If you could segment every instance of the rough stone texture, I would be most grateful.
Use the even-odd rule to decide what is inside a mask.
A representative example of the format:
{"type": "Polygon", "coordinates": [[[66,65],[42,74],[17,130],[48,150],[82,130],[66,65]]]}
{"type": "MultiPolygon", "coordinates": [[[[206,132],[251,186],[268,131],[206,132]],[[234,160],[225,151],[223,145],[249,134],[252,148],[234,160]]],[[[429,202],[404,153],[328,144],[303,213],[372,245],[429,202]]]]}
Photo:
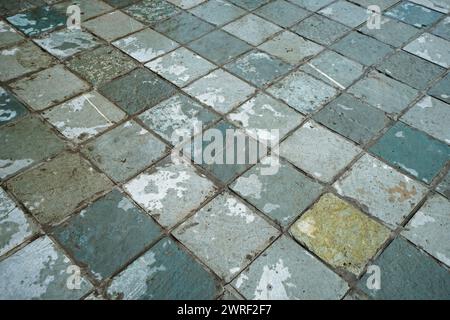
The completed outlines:
{"type": "Polygon", "coordinates": [[[329,19],[321,15],[314,14],[299,23],[291,28],[295,32],[300,35],[323,45],[330,45],[350,30],[351,29],[339,23],[329,19]]]}
{"type": "Polygon", "coordinates": [[[215,193],[217,189],[205,176],[199,173],[189,164],[185,160],[179,159],[171,160],[167,158],[163,162],[141,174],[126,184],[125,188],[134,200],[149,212],[149,214],[163,226],[168,228],[172,227],[181,221],[215,193]],[[195,193],[191,192],[195,189],[195,193]]]}
{"type": "Polygon", "coordinates": [[[404,50],[409,52],[422,58],[437,64],[445,68],[450,68],[450,42],[438,37],[428,33],[424,33],[424,34],[415,40],[404,47],[404,50]]]}
{"type": "Polygon", "coordinates": [[[92,197],[97,193],[104,191],[112,186],[111,182],[102,174],[98,172],[94,169],[84,160],[80,156],[68,153],[63,153],[54,159],[23,174],[8,181],[7,185],[9,189],[25,206],[36,218],[41,223],[46,224],[57,223],[70,214],[84,201],[92,197]]]}
{"type": "Polygon", "coordinates": [[[356,162],[350,170],[346,173],[333,185],[340,195],[356,201],[363,207],[365,211],[378,218],[391,227],[401,224],[423,197],[426,190],[422,185],[400,173],[370,155],[366,154],[356,162]]]}
{"type": "Polygon", "coordinates": [[[433,259],[421,252],[405,240],[400,237],[392,242],[387,248],[373,263],[380,268],[381,275],[381,286],[380,290],[372,290],[367,288],[367,275],[359,281],[358,287],[373,299],[391,300],[404,299],[411,300],[448,299],[450,296],[450,278],[448,274],[449,271],[438,265],[433,259]]]}
{"type": "Polygon", "coordinates": [[[93,33],[99,37],[108,41],[112,41],[131,33],[135,32],[145,27],[144,25],[127,15],[120,11],[115,11],[101,16],[83,23],[83,26],[93,33]],[[119,28],[115,27],[117,26],[122,26],[119,28]]]}
{"type": "Polygon", "coordinates": [[[0,149],[0,179],[4,179],[14,174],[23,169],[48,158],[58,153],[64,146],[61,140],[56,137],[41,121],[34,117],[29,116],[16,123],[8,125],[2,126],[0,130],[0,139],[2,147],[0,149]]]}
{"type": "Polygon", "coordinates": [[[86,145],[82,151],[91,160],[110,177],[117,182],[125,181],[144,169],[163,156],[166,151],[166,145],[155,137],[148,131],[132,120],[127,122],[117,127],[91,142],[86,145]]]}
{"type": "Polygon", "coordinates": [[[310,209],[301,216],[293,225],[290,230],[291,234],[319,257],[334,267],[348,271],[358,276],[363,270],[368,261],[375,255],[380,247],[388,238],[390,231],[379,223],[371,219],[366,215],[346,201],[342,200],[330,193],[327,193],[321,197],[319,201],[310,209]]]}
{"type": "Polygon", "coordinates": [[[281,161],[275,175],[269,175],[261,168],[266,168],[271,163],[267,161],[252,168],[239,178],[231,185],[231,189],[236,192],[259,210],[271,218],[278,224],[285,228],[314,201],[318,198],[322,190],[322,186],[306,176],[285,161],[281,161]]]}
{"type": "MultiPolygon", "coordinates": [[[[64,15],[66,15],[66,10],[69,5],[78,5],[80,9],[81,17],[82,22],[110,11],[113,11],[113,7],[112,7],[101,0],[69,0],[61,2],[55,4],[55,8],[56,8],[64,15]]],[[[45,0],[50,3],[52,2],[57,2],[57,0],[45,0]]],[[[112,1],[128,1],[126,0],[109,0],[112,1]]]]}
{"type": "Polygon", "coordinates": [[[313,122],[309,121],[296,131],[280,145],[280,155],[284,157],[296,166],[322,181],[327,182],[331,182],[336,175],[343,169],[359,154],[361,150],[340,136],[313,122]]]}
{"type": "Polygon", "coordinates": [[[447,74],[447,75],[434,85],[427,93],[445,102],[450,104],[450,74],[447,74]]]}
{"type": "Polygon", "coordinates": [[[412,0],[410,1],[423,6],[424,6],[433,10],[438,11],[444,13],[449,13],[450,11],[450,4],[444,0],[432,0],[434,1],[428,0],[412,0]]]}
{"type": "Polygon", "coordinates": [[[450,175],[448,172],[447,174],[436,188],[436,190],[445,196],[449,199],[450,199],[450,175]]]}
{"type": "Polygon", "coordinates": [[[118,191],[115,190],[83,210],[74,217],[56,228],[52,233],[68,252],[82,265],[87,265],[91,273],[99,280],[110,276],[131,259],[140,253],[160,235],[160,229],[150,217],[140,210],[126,197],[118,191]]]}
{"type": "Polygon", "coordinates": [[[283,27],[289,27],[303,19],[307,17],[310,13],[310,12],[283,0],[276,0],[267,4],[255,11],[256,14],[270,21],[283,27]]]}
{"type": "Polygon", "coordinates": [[[449,41],[450,41],[450,17],[447,17],[441,21],[433,30],[432,32],[433,34],[441,37],[449,41]]]}
{"type": "Polygon", "coordinates": [[[413,3],[404,1],[400,3],[392,8],[386,11],[385,15],[402,21],[406,23],[414,26],[420,28],[424,28],[428,27],[438,20],[442,15],[441,13],[437,12],[413,3]]]}
{"type": "Polygon", "coordinates": [[[11,256],[7,259],[0,262],[0,298],[5,300],[34,299],[42,300],[79,299],[86,294],[92,289],[92,285],[82,275],[80,281],[80,289],[69,289],[70,276],[74,272],[69,268],[73,265],[60,249],[57,248],[47,236],[45,236],[36,240],[11,256]]]}
{"type": "Polygon", "coordinates": [[[381,10],[384,10],[392,6],[400,1],[401,0],[349,0],[352,2],[358,4],[363,7],[366,8],[371,5],[375,5],[379,6],[381,10]]]}
{"type": "Polygon", "coordinates": [[[23,39],[21,35],[5,22],[4,21],[0,21],[0,48],[1,48],[15,44],[23,39]]]}
{"type": "Polygon", "coordinates": [[[340,0],[322,9],[318,13],[326,16],[331,19],[341,23],[349,27],[356,27],[367,21],[367,15],[366,10],[362,8],[347,1],[340,0]]]}
{"type": "Polygon", "coordinates": [[[262,300],[304,300],[317,299],[336,300],[341,298],[348,289],[348,285],[336,274],[330,270],[316,258],[289,238],[283,235],[268,249],[247,269],[237,277],[233,284],[247,299],[262,300]]]}
{"type": "MultiPolygon", "coordinates": [[[[363,25],[360,29],[361,32],[365,34],[373,37],[380,41],[395,47],[400,47],[420,33],[420,30],[412,26],[406,24],[400,21],[393,19],[387,18],[383,16],[381,19],[381,24],[380,29],[369,29],[367,25],[363,25]]],[[[372,0],[366,0],[369,1],[374,1],[372,0]]]]}
{"type": "Polygon", "coordinates": [[[0,126],[7,123],[15,121],[19,119],[28,113],[28,112],[24,105],[19,101],[8,91],[0,87],[0,126]]]}
{"type": "Polygon", "coordinates": [[[180,11],[177,7],[163,0],[144,0],[123,9],[125,12],[133,17],[138,20],[146,24],[154,25],[161,21],[171,17],[179,13],[180,11]]]}
{"type": "Polygon", "coordinates": [[[421,247],[443,263],[450,267],[450,236],[448,232],[450,225],[450,202],[442,196],[436,194],[429,198],[427,201],[414,216],[406,226],[402,234],[412,242],[421,247]]]}
{"type": "Polygon", "coordinates": [[[271,0],[228,0],[231,2],[247,10],[254,10],[270,1],[271,0]]]}
{"type": "Polygon", "coordinates": [[[215,25],[222,25],[246,13],[246,11],[232,4],[222,0],[210,0],[201,5],[194,8],[190,10],[190,12],[208,22],[215,25]]]}
{"type": "Polygon", "coordinates": [[[215,277],[209,273],[190,255],[182,249],[171,239],[164,238],[153,247],[114,278],[107,290],[108,295],[112,298],[130,300],[201,300],[210,300],[216,297],[219,293],[220,287],[215,277]]]}
{"type": "Polygon", "coordinates": [[[324,7],[334,1],[332,0],[291,0],[291,2],[298,5],[311,11],[316,11],[324,7]]]}
{"type": "Polygon", "coordinates": [[[206,1],[207,0],[167,0],[167,1],[176,5],[181,8],[185,9],[189,9],[202,3],[206,1]]]}
{"type": "Polygon", "coordinates": [[[217,274],[228,281],[241,270],[248,265],[255,256],[269,245],[269,241],[277,235],[278,231],[257,215],[253,211],[234,196],[224,193],[214,199],[176,229],[173,234],[178,239],[192,251],[217,274]]]}

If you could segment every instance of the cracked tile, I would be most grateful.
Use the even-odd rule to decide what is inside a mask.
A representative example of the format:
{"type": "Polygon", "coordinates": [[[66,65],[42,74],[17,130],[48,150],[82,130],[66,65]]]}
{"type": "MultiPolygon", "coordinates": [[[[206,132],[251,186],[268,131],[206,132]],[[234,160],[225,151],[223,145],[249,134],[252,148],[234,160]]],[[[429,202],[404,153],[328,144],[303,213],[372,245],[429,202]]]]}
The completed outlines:
{"type": "Polygon", "coordinates": [[[0,87],[0,126],[17,120],[25,116],[28,112],[24,105],[13,95],[8,91],[0,87]]]}
{"type": "Polygon", "coordinates": [[[424,59],[437,64],[445,68],[450,68],[450,42],[438,37],[428,33],[424,33],[424,34],[415,40],[404,47],[404,50],[420,57],[424,59]]]}
{"type": "Polygon", "coordinates": [[[122,37],[126,35],[137,31],[144,28],[143,24],[137,21],[120,11],[115,11],[101,16],[83,23],[83,26],[100,38],[104,39],[109,42],[117,39],[122,37]],[[122,26],[118,29],[117,26],[122,26]]]}
{"type": "Polygon", "coordinates": [[[221,277],[228,281],[241,270],[246,267],[257,254],[267,247],[270,241],[278,235],[278,231],[257,215],[248,207],[235,197],[227,193],[223,193],[210,202],[193,216],[180,225],[172,234],[185,245],[221,277]]]}
{"type": "Polygon", "coordinates": [[[149,132],[133,121],[128,121],[90,142],[83,148],[82,152],[102,170],[116,182],[121,182],[126,180],[144,169],[163,156],[166,151],[166,145],[160,141],[149,132]]]}
{"type": "Polygon", "coordinates": [[[246,13],[246,11],[230,3],[226,2],[222,0],[211,0],[200,5],[190,10],[190,12],[208,22],[215,25],[222,25],[229,22],[246,13]]]}

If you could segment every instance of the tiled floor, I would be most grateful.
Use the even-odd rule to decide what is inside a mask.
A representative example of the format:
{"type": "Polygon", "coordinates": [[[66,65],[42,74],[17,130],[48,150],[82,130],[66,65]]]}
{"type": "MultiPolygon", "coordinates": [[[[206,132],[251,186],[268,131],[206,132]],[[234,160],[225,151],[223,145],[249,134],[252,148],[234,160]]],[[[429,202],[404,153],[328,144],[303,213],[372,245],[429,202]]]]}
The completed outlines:
{"type": "Polygon", "coordinates": [[[450,299],[450,5],[444,0],[129,0],[25,1],[0,0],[0,299],[450,299]],[[280,146],[259,164],[211,165],[171,159],[169,154],[178,142],[172,136],[175,131],[189,132],[198,122],[221,131],[239,127],[250,136],[252,129],[279,130],[280,146]],[[66,29],[66,6],[75,3],[81,7],[81,32],[66,29]],[[367,28],[367,5],[378,5],[383,11],[380,29],[367,28]],[[274,175],[262,175],[262,162],[281,157],[279,171],[274,175]],[[381,282],[375,288],[372,281],[379,271],[381,282]]]}

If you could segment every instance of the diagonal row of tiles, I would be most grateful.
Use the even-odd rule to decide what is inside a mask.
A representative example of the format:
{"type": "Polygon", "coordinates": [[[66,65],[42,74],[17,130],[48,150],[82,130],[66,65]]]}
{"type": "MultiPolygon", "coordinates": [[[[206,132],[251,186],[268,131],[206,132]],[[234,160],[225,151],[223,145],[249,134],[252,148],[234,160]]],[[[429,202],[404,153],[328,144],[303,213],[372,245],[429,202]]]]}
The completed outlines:
{"type": "Polygon", "coordinates": [[[448,73],[450,54],[449,16],[445,4],[429,9],[426,1],[368,0],[337,1],[325,0],[267,0],[75,1],[83,10],[83,32],[65,31],[65,9],[72,2],[46,1],[0,2],[0,12],[7,19],[0,21],[1,113],[0,190],[0,270],[2,298],[83,298],[95,288],[110,298],[272,298],[342,298],[352,288],[347,298],[449,298],[449,235],[450,216],[448,163],[450,156],[450,77],[448,73]],[[198,122],[223,131],[232,127],[280,130],[280,171],[274,176],[260,175],[263,165],[192,165],[183,161],[174,163],[168,155],[175,142],[170,135],[177,129],[189,130],[198,122]],[[383,273],[382,290],[368,290],[364,270],[373,258],[383,273]],[[384,11],[381,30],[367,29],[365,5],[378,4],[384,11]],[[80,290],[67,289],[67,267],[74,263],[84,268],[80,290]]]}

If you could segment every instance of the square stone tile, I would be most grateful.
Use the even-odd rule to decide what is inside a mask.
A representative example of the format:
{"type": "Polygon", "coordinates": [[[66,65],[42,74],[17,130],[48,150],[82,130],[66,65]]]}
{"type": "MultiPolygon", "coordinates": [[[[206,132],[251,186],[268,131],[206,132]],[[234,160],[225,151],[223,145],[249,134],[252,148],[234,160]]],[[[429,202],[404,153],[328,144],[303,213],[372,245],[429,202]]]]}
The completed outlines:
{"type": "Polygon", "coordinates": [[[323,47],[313,42],[303,38],[289,31],[285,31],[259,46],[258,48],[271,54],[291,64],[298,64],[302,61],[320,52],[323,48],[323,47]]]}
{"type": "Polygon", "coordinates": [[[282,236],[260,256],[242,273],[234,280],[233,285],[243,294],[246,299],[257,300],[309,300],[313,299],[336,300],[342,298],[348,289],[348,284],[336,274],[308,252],[286,236],[282,236]]]}
{"type": "Polygon", "coordinates": [[[7,23],[3,21],[0,21],[0,48],[12,45],[23,40],[23,37],[17,32],[7,23]]]}
{"type": "Polygon", "coordinates": [[[224,30],[249,43],[256,46],[260,44],[266,40],[274,34],[282,30],[281,28],[272,23],[257,16],[252,14],[249,14],[223,27],[224,30]]]}
{"type": "Polygon", "coordinates": [[[432,33],[449,41],[450,41],[450,17],[447,17],[440,22],[439,22],[437,26],[433,29],[432,33]]]}
{"type": "Polygon", "coordinates": [[[115,102],[130,115],[136,113],[153,106],[162,100],[169,97],[175,93],[175,88],[168,83],[160,79],[153,73],[145,69],[139,68],[120,78],[112,81],[101,86],[99,90],[103,95],[112,101],[115,102]]]}
{"type": "Polygon", "coordinates": [[[277,140],[281,139],[304,120],[304,117],[284,104],[263,93],[259,93],[227,116],[229,120],[241,127],[250,135],[257,136],[258,139],[263,140],[268,140],[274,143],[278,143],[277,140]],[[271,135],[271,130],[278,130],[279,135],[277,139],[271,135]]]}
{"type": "Polygon", "coordinates": [[[298,167],[320,180],[326,182],[331,182],[337,174],[349,164],[362,150],[338,135],[311,121],[309,121],[296,131],[280,145],[280,155],[298,167]]]}
{"type": "Polygon", "coordinates": [[[364,66],[343,56],[332,51],[325,51],[302,66],[300,69],[333,86],[339,89],[344,89],[351,85],[351,84],[363,74],[364,70],[364,66]]]}
{"type": "Polygon", "coordinates": [[[39,72],[28,77],[15,82],[11,84],[14,93],[29,105],[35,110],[41,110],[51,106],[74,96],[89,88],[87,84],[72,73],[67,70],[61,65],[58,65],[39,72]]]}
{"type": "Polygon", "coordinates": [[[125,196],[117,190],[113,191],[84,209],[78,214],[53,230],[52,234],[58,241],[79,264],[86,265],[93,275],[99,280],[109,277],[137,255],[160,236],[161,232],[160,227],[146,214],[138,208],[125,196]]]}
{"type": "MultiPolygon", "coordinates": [[[[395,47],[400,47],[406,43],[419,34],[422,30],[409,25],[394,19],[392,19],[382,16],[381,21],[380,29],[369,29],[366,24],[362,26],[359,30],[363,33],[370,36],[375,38],[380,41],[395,47]]],[[[366,0],[369,1],[374,1],[372,0],[366,0]]]]}
{"type": "Polygon", "coordinates": [[[141,31],[121,39],[114,42],[113,45],[117,47],[132,57],[140,62],[146,62],[170,51],[176,48],[179,44],[151,29],[145,29],[141,31]]]}
{"type": "Polygon", "coordinates": [[[31,42],[27,42],[14,47],[0,50],[0,81],[5,82],[22,76],[29,73],[34,72],[40,69],[49,67],[53,60],[52,58],[31,42]]]}
{"type": "Polygon", "coordinates": [[[353,31],[349,34],[333,45],[331,48],[339,53],[348,57],[364,65],[369,66],[376,64],[381,62],[386,55],[390,53],[393,49],[387,45],[379,41],[359,33],[353,31]]]}
{"type": "Polygon", "coordinates": [[[352,28],[356,27],[367,21],[368,17],[367,10],[361,7],[344,0],[340,0],[322,9],[318,13],[328,17],[329,18],[345,25],[352,28]]]}
{"type": "Polygon", "coordinates": [[[98,172],[86,161],[78,155],[69,153],[63,153],[50,161],[27,172],[9,181],[7,185],[9,189],[25,206],[36,218],[40,223],[44,224],[57,223],[72,213],[84,201],[88,200],[98,193],[110,188],[112,184],[104,175],[98,172]]]}
{"type": "Polygon", "coordinates": [[[418,95],[418,91],[410,87],[384,75],[375,71],[372,71],[365,77],[349,88],[348,92],[365,102],[386,112],[386,113],[397,114],[403,111],[418,95]]]}
{"type": "Polygon", "coordinates": [[[357,276],[361,274],[368,262],[372,259],[383,244],[389,238],[390,230],[372,219],[346,201],[342,200],[329,192],[321,197],[319,201],[310,209],[301,216],[291,227],[290,231],[294,238],[303,244],[310,250],[330,265],[339,270],[344,270],[352,273],[357,276]]]}
{"type": "Polygon", "coordinates": [[[146,171],[126,184],[125,188],[132,198],[145,209],[165,228],[170,228],[180,222],[197,209],[204,201],[213,196],[217,189],[217,187],[203,175],[197,172],[187,161],[180,159],[172,160],[168,157],[156,166],[146,171]]]}
{"type": "Polygon", "coordinates": [[[448,126],[450,119],[450,107],[449,105],[431,97],[426,96],[414,106],[405,113],[401,120],[418,129],[419,129],[440,140],[450,144],[450,126],[448,126]]]}
{"type": "Polygon", "coordinates": [[[248,53],[234,61],[224,66],[228,71],[235,74],[260,88],[266,86],[291,70],[293,66],[285,62],[262,51],[255,50],[248,53]]]}
{"type": "Polygon", "coordinates": [[[445,69],[427,61],[419,58],[416,56],[402,51],[398,51],[378,66],[377,69],[392,77],[417,89],[425,89],[431,81],[435,79],[445,71],[445,69]]]}
{"type": "Polygon", "coordinates": [[[65,25],[67,19],[64,13],[57,10],[57,8],[49,6],[41,6],[22,13],[19,13],[13,16],[8,17],[7,20],[11,24],[26,35],[31,37],[38,36],[51,31],[56,28],[61,27],[65,25]]]}
{"type": "Polygon", "coordinates": [[[80,290],[70,290],[67,285],[68,275],[67,271],[73,265],[67,256],[59,249],[54,244],[46,235],[34,241],[11,256],[0,262],[0,298],[7,300],[15,300],[19,299],[28,300],[32,299],[45,300],[75,300],[79,299],[90,291],[93,287],[85,277],[81,275],[80,282],[80,290]]]}
{"type": "Polygon", "coordinates": [[[384,14],[388,16],[399,20],[419,28],[426,28],[430,26],[436,22],[443,14],[436,11],[430,10],[428,8],[406,1],[402,1],[402,2],[388,10],[384,14]]]}
{"type": "Polygon", "coordinates": [[[15,121],[26,115],[28,112],[24,105],[19,101],[8,91],[0,87],[0,126],[7,123],[15,121]]]}
{"type": "Polygon", "coordinates": [[[447,41],[441,38],[428,33],[424,33],[424,34],[415,40],[404,47],[404,50],[409,52],[422,58],[437,64],[445,68],[450,68],[450,41],[447,41]]]}
{"type": "Polygon", "coordinates": [[[222,0],[210,0],[190,10],[190,12],[208,22],[215,25],[222,25],[229,22],[246,13],[246,11],[232,4],[222,0]]]}
{"type": "Polygon", "coordinates": [[[103,46],[94,50],[85,52],[75,57],[67,63],[68,67],[82,76],[96,87],[100,86],[115,78],[132,70],[137,66],[135,62],[127,56],[115,48],[108,46],[103,46]]]}
{"type": "Polygon", "coordinates": [[[52,3],[59,2],[54,5],[58,10],[64,14],[66,14],[66,11],[69,5],[78,5],[80,9],[81,19],[82,22],[110,11],[115,9],[101,0],[68,0],[61,2],[58,0],[47,0],[47,2],[52,3]]]}
{"type": "Polygon", "coordinates": [[[176,6],[166,1],[162,0],[144,0],[136,3],[122,10],[136,19],[146,24],[155,25],[161,21],[171,17],[179,13],[180,11],[176,6]]]}
{"type": "Polygon", "coordinates": [[[239,178],[231,185],[231,189],[268,216],[285,229],[291,222],[317,199],[322,191],[322,186],[303,174],[288,163],[284,161],[280,161],[277,174],[271,175],[264,174],[260,167],[267,167],[263,159],[263,163],[252,168],[239,178]]]}
{"type": "Polygon", "coordinates": [[[291,28],[295,32],[300,35],[323,45],[330,45],[350,30],[350,28],[339,23],[329,19],[321,15],[314,14],[299,23],[291,28]]]}
{"type": "Polygon", "coordinates": [[[366,154],[356,162],[351,169],[342,176],[334,185],[334,187],[340,195],[356,201],[363,207],[365,211],[378,218],[391,227],[399,226],[426,194],[426,188],[415,181],[400,173],[372,156],[366,154]]]}
{"type": "Polygon", "coordinates": [[[122,7],[130,5],[138,1],[136,0],[102,0],[104,1],[110,5],[114,7],[122,7]]]}
{"type": "Polygon", "coordinates": [[[244,101],[255,92],[255,88],[249,85],[232,75],[220,69],[213,72],[189,85],[183,90],[220,113],[224,113],[228,112],[244,101]]]}
{"type": "Polygon", "coordinates": [[[265,4],[271,0],[229,0],[229,2],[231,2],[245,9],[249,10],[253,10],[265,4]]]}
{"type": "Polygon", "coordinates": [[[89,33],[78,30],[63,30],[61,31],[53,32],[46,37],[34,40],[37,44],[54,56],[61,59],[65,59],[77,53],[94,47],[101,43],[93,36],[89,33]]]}
{"type": "Polygon", "coordinates": [[[214,29],[214,26],[189,13],[184,11],[180,14],[172,17],[155,25],[154,29],[159,32],[180,43],[186,43],[198,38],[214,29]]]}
{"type": "Polygon", "coordinates": [[[166,151],[166,146],[149,132],[133,121],[128,121],[87,144],[81,151],[102,170],[115,181],[120,182],[124,181],[141,171],[163,156],[166,151]]]}
{"type": "Polygon", "coordinates": [[[356,4],[358,4],[364,8],[366,8],[371,5],[375,5],[379,6],[381,10],[384,10],[392,6],[400,1],[401,0],[349,0],[352,2],[356,4]]]}
{"type": "Polygon", "coordinates": [[[267,247],[271,240],[275,238],[279,232],[238,199],[227,193],[223,193],[210,202],[193,216],[187,220],[174,231],[173,235],[185,245],[217,274],[227,281],[248,265],[254,257],[267,247]]]}
{"type": "Polygon", "coordinates": [[[0,228],[3,232],[0,236],[0,256],[22,243],[38,232],[38,229],[34,222],[22,211],[6,193],[3,189],[0,188],[0,228]]]}
{"type": "Polygon", "coordinates": [[[337,94],[337,90],[321,81],[314,78],[306,73],[299,71],[295,71],[284,78],[267,89],[268,92],[287,103],[288,105],[301,112],[307,114],[315,111],[328,102],[337,94]]]}
{"type": "Polygon", "coordinates": [[[206,35],[199,39],[192,42],[187,45],[190,49],[196,52],[206,58],[218,64],[223,64],[229,61],[235,57],[251,49],[251,47],[243,41],[227,33],[220,30],[216,30],[206,35]]]}
{"type": "Polygon", "coordinates": [[[447,173],[446,175],[436,188],[436,191],[440,192],[443,195],[450,199],[450,173],[447,173]]]}
{"type": "Polygon", "coordinates": [[[276,24],[286,28],[291,26],[308,16],[310,12],[288,2],[283,0],[276,0],[267,4],[255,11],[255,15],[256,14],[276,24]]]}
{"type": "Polygon", "coordinates": [[[382,276],[380,290],[374,290],[367,287],[368,278],[372,274],[367,274],[359,281],[358,286],[363,292],[373,299],[386,300],[426,300],[447,299],[450,295],[450,278],[447,270],[442,267],[430,257],[420,251],[401,237],[397,237],[380,256],[375,260],[373,264],[379,267],[382,276]]]}
{"type": "Polygon", "coordinates": [[[178,137],[181,136],[189,136],[193,134],[195,125],[202,124],[204,127],[219,119],[219,116],[208,110],[198,103],[185,95],[177,94],[160,103],[156,106],[142,113],[139,117],[145,124],[147,126],[173,145],[177,145],[181,142],[178,137]]]}
{"type": "Polygon", "coordinates": [[[388,130],[377,143],[370,148],[370,152],[377,155],[393,166],[397,167],[424,182],[430,184],[433,178],[439,173],[442,168],[450,158],[450,146],[432,138],[421,131],[412,128],[399,122],[388,130]]]}
{"type": "Polygon", "coordinates": [[[166,0],[169,2],[176,5],[177,6],[184,9],[189,9],[202,3],[206,1],[207,0],[166,0]]]}
{"type": "Polygon", "coordinates": [[[347,94],[343,94],[334,100],[313,116],[314,120],[321,123],[326,126],[358,144],[366,144],[379,132],[388,125],[389,121],[387,117],[382,111],[367,104],[347,94]]]}
{"type": "Polygon", "coordinates": [[[42,114],[46,120],[56,127],[58,131],[68,139],[78,143],[82,142],[95,136],[121,120],[125,117],[125,113],[95,91],[87,93],[47,110],[42,114]]]}
{"type": "Polygon", "coordinates": [[[449,104],[450,104],[450,74],[448,74],[432,86],[428,92],[431,96],[435,97],[449,104]]]}
{"type": "Polygon", "coordinates": [[[188,49],[182,47],[146,64],[145,66],[156,73],[157,73],[169,81],[180,87],[184,87],[184,86],[212,70],[216,68],[216,66],[188,49]]]}
{"type": "Polygon", "coordinates": [[[169,238],[164,238],[143,255],[114,278],[107,289],[108,296],[113,299],[138,300],[208,300],[215,299],[220,293],[221,289],[217,279],[211,274],[188,253],[173,241],[169,238]]]}
{"type": "Polygon", "coordinates": [[[445,198],[437,194],[432,196],[431,196],[414,216],[406,226],[402,234],[412,242],[420,247],[448,266],[450,266],[450,244],[448,232],[450,225],[450,202],[445,198]]]}
{"type": "Polygon", "coordinates": [[[127,15],[122,12],[117,10],[113,12],[109,13],[83,23],[83,27],[87,28],[90,31],[99,37],[104,39],[109,42],[117,39],[126,35],[137,31],[145,27],[144,25],[127,15]]]}
{"type": "Polygon", "coordinates": [[[422,5],[433,10],[444,13],[449,13],[450,11],[450,4],[445,0],[432,0],[434,1],[426,0],[410,0],[410,1],[420,5],[422,5]]]}
{"type": "Polygon", "coordinates": [[[39,6],[45,5],[46,3],[42,0],[27,0],[17,1],[1,0],[0,3],[0,15],[4,16],[8,16],[16,13],[22,11],[39,6]]]}
{"type": "Polygon", "coordinates": [[[20,170],[54,155],[61,151],[64,145],[60,139],[46,126],[42,122],[36,118],[29,116],[18,122],[0,127],[0,131],[1,143],[2,147],[0,150],[0,179],[4,179],[14,174],[20,170]]]}
{"type": "Polygon", "coordinates": [[[332,2],[334,1],[332,0],[290,0],[290,2],[291,2],[302,7],[307,9],[311,11],[316,11],[326,6],[332,2]]]}

